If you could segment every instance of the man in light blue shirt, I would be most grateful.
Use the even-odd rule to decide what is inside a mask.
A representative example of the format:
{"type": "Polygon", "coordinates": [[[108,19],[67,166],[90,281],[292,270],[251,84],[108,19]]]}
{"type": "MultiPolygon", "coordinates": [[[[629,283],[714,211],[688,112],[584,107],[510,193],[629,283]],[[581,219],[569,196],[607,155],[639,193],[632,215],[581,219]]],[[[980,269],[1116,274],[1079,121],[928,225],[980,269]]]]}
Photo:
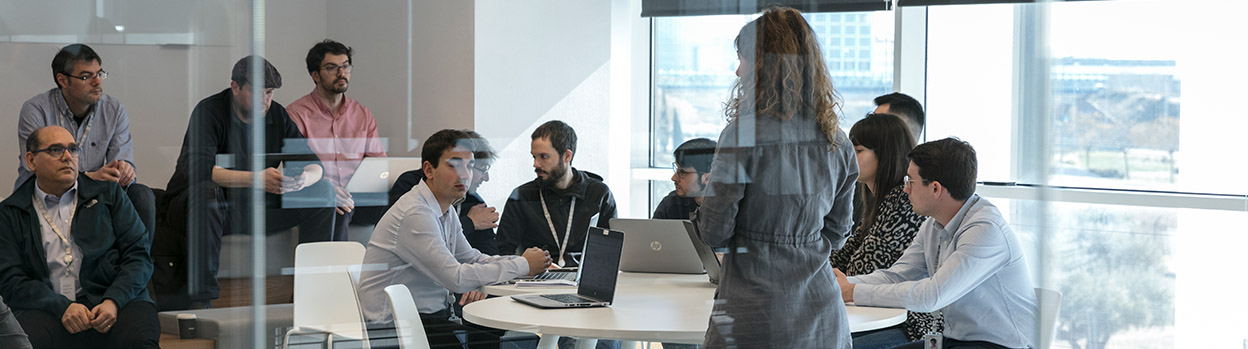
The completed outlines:
{"type": "Polygon", "coordinates": [[[449,292],[465,293],[458,303],[465,304],[485,298],[476,288],[506,281],[522,275],[533,275],[543,271],[552,262],[549,253],[537,248],[529,248],[520,256],[492,256],[483,254],[471,247],[463,234],[459,216],[452,204],[464,198],[471,180],[475,140],[467,131],[447,129],[437,132],[424,143],[422,150],[422,170],[426,179],[400,198],[378,223],[366,249],[359,293],[361,306],[367,322],[373,327],[385,327],[394,322],[384,287],[396,284],[406,285],[411,292],[430,342],[433,346],[448,345],[460,347],[455,331],[467,331],[471,343],[497,346],[499,334],[449,321],[450,309],[447,299],[449,292]]]}
{"type": "MultiPolygon", "coordinates": [[[[914,242],[892,267],[847,279],[838,269],[836,273],[844,301],[867,306],[901,307],[916,312],[942,312],[944,317],[943,348],[1018,348],[1033,347],[1037,341],[1037,301],[1023,252],[1016,237],[996,207],[975,193],[977,162],[974,149],[966,142],[952,137],[920,145],[909,153],[910,163],[904,185],[916,213],[930,217],[920,228],[914,242]]],[[[922,340],[898,348],[925,348],[922,340]]]]}
{"type": "Polygon", "coordinates": [[[61,126],[71,133],[79,146],[79,169],[92,179],[117,183],[123,187],[151,238],[155,222],[155,199],[151,188],[137,182],[137,175],[134,162],[134,151],[127,112],[120,101],[103,93],[102,84],[108,73],[101,68],[102,60],[94,50],[84,44],[73,44],[61,48],[55,56],[51,64],[54,81],[58,86],[32,97],[22,105],[18,127],[19,156],[18,177],[14,186],[15,190],[34,174],[25,166],[23,158],[28,150],[24,144],[34,130],[48,126],[61,126]]]}

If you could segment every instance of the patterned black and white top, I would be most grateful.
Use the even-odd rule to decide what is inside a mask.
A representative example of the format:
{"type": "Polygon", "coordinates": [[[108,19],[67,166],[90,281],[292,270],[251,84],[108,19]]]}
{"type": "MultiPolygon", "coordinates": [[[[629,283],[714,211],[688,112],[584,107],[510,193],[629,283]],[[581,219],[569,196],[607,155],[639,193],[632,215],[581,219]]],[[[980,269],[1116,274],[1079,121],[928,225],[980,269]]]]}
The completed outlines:
{"type": "MultiPolygon", "coordinates": [[[[907,196],[900,185],[888,191],[873,223],[870,227],[860,225],[848,239],[842,249],[834,251],[830,258],[832,266],[839,269],[848,276],[868,274],[878,269],[888,268],[899,259],[905,250],[913,241],[921,225],[926,218],[914,212],[907,196]]],[[[905,324],[907,335],[911,340],[921,339],[924,334],[930,331],[941,331],[943,321],[930,313],[909,312],[905,324]]]]}

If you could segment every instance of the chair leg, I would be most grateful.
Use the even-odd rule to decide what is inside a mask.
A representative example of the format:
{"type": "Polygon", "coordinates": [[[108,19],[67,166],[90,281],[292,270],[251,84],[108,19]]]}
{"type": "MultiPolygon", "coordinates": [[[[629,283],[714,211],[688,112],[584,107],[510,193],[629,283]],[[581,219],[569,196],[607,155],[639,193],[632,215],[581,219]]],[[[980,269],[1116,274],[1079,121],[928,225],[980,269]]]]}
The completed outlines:
{"type": "Polygon", "coordinates": [[[560,336],[547,334],[541,334],[538,345],[538,349],[557,349],[560,336]]]}

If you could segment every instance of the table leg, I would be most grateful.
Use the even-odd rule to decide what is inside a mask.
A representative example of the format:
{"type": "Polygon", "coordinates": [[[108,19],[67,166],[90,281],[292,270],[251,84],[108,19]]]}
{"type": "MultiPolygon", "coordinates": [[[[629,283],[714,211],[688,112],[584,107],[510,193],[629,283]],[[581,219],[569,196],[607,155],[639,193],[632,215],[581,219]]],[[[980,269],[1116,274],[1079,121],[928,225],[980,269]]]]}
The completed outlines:
{"type": "Polygon", "coordinates": [[[577,338],[575,346],[575,349],[595,349],[598,341],[597,339],[585,338],[577,338]]]}
{"type": "Polygon", "coordinates": [[[558,343],[560,336],[556,335],[546,334],[541,334],[537,349],[558,349],[558,343]]]}
{"type": "Polygon", "coordinates": [[[622,339],[620,348],[623,349],[627,349],[642,348],[639,346],[639,342],[635,341],[623,340],[622,339]]]}

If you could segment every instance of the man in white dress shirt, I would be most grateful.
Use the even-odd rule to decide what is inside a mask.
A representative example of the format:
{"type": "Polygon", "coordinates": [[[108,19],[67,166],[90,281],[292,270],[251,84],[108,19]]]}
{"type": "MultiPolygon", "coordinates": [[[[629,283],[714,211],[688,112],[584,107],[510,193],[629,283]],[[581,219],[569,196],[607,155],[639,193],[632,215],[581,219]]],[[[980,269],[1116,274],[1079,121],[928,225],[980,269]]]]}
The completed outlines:
{"type": "MultiPolygon", "coordinates": [[[[966,142],[952,137],[916,146],[909,154],[910,163],[903,186],[916,213],[930,217],[921,226],[913,242],[890,268],[877,270],[869,274],[846,278],[844,274],[834,269],[845,301],[867,306],[899,307],[916,312],[940,312],[944,319],[942,348],[1015,348],[1034,347],[1037,341],[1037,302],[1024,255],[1017,238],[997,208],[987,200],[975,194],[977,163],[975,150],[966,142]]],[[[924,348],[929,338],[894,348],[924,348]]]]}
{"type": "Polygon", "coordinates": [[[456,337],[454,331],[466,331],[469,347],[497,347],[499,332],[460,324],[448,320],[453,314],[447,300],[450,292],[465,293],[458,303],[465,304],[486,298],[475,290],[485,285],[503,282],[519,276],[538,274],[551,264],[549,253],[537,248],[530,248],[520,256],[489,256],[472,248],[462,233],[461,224],[453,204],[464,197],[471,179],[471,169],[476,141],[466,131],[446,129],[435,133],[424,144],[422,150],[422,169],[426,179],[400,198],[378,223],[366,249],[364,265],[384,265],[386,268],[368,268],[361,274],[360,302],[370,327],[391,326],[394,321],[384,287],[395,284],[405,284],[411,291],[431,345],[435,348],[443,346],[458,348],[462,345],[456,337]]]}

